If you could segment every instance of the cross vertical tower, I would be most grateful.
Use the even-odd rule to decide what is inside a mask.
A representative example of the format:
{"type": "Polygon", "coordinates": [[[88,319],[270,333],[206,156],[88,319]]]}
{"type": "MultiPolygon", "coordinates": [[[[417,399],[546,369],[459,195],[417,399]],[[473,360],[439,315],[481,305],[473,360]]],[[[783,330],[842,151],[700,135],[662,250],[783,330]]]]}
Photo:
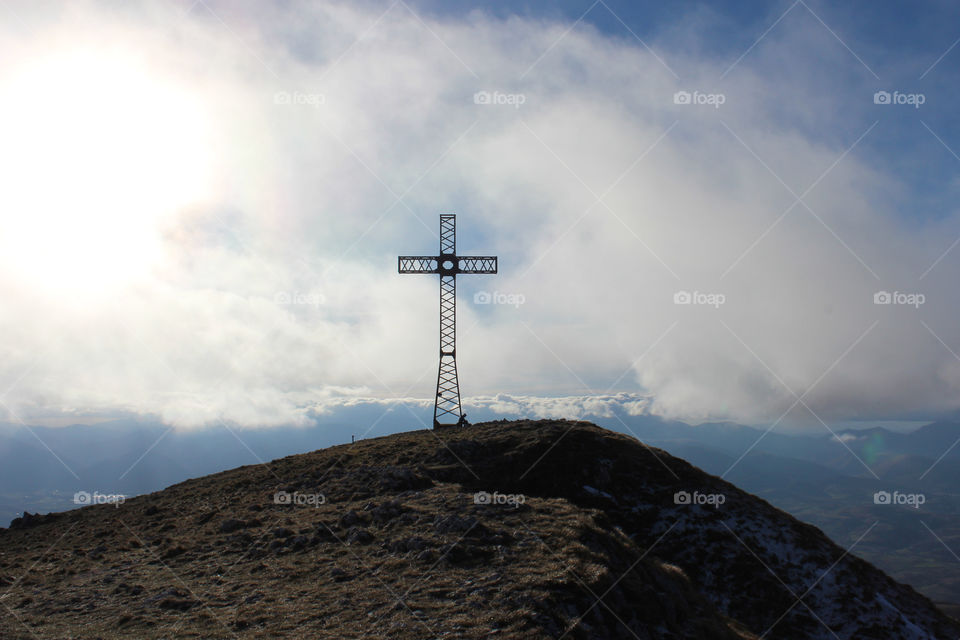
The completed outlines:
{"type": "Polygon", "coordinates": [[[440,252],[438,256],[398,256],[398,272],[402,274],[417,273],[440,274],[440,355],[434,417],[434,428],[465,425],[465,420],[461,407],[456,362],[456,275],[461,274],[497,274],[497,256],[464,257],[456,255],[456,214],[440,214],[440,252]],[[457,422],[448,422],[455,418],[457,422]]]}

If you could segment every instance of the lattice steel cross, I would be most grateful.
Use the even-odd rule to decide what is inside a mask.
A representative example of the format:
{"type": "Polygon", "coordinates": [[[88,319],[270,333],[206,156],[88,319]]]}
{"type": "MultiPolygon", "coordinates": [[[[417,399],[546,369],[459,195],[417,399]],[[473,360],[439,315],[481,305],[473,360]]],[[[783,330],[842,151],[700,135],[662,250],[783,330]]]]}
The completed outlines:
{"type": "Polygon", "coordinates": [[[466,422],[461,408],[456,363],[456,274],[497,274],[497,256],[457,257],[455,234],[456,216],[452,214],[440,214],[440,254],[436,256],[398,256],[398,271],[402,274],[440,274],[440,357],[434,417],[434,428],[453,426],[464,426],[466,422]],[[440,421],[458,419],[455,423],[440,421]]]}

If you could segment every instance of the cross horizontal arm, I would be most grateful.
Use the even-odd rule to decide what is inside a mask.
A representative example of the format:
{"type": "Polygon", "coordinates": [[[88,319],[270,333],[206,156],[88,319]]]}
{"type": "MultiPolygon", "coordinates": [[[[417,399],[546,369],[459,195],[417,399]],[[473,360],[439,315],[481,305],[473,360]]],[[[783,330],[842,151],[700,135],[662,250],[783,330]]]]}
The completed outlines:
{"type": "Polygon", "coordinates": [[[398,270],[400,274],[411,273],[423,273],[434,274],[439,273],[438,264],[438,260],[436,256],[399,256],[398,261],[398,270]]]}
{"type": "Polygon", "coordinates": [[[494,256],[484,256],[468,257],[450,256],[453,266],[446,268],[441,267],[441,262],[447,259],[447,256],[398,256],[398,272],[402,274],[417,273],[450,275],[463,274],[496,274],[498,270],[498,258],[494,256]]]}
{"type": "Polygon", "coordinates": [[[458,257],[458,272],[468,274],[496,274],[498,266],[498,258],[495,256],[480,256],[476,257],[458,257]]]}

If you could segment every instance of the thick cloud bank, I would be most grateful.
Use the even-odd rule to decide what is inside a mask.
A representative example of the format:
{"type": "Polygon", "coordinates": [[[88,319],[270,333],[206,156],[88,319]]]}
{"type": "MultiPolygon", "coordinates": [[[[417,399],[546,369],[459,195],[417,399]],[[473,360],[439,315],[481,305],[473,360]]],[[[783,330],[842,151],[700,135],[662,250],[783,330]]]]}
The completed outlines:
{"type": "MultiPolygon", "coordinates": [[[[819,24],[798,12],[773,30],[741,62],[694,53],[699,24],[679,24],[652,41],[602,34],[587,26],[518,18],[499,20],[477,13],[459,19],[421,17],[403,2],[383,7],[307,2],[278,8],[261,3],[156,4],[51,9],[12,4],[18,18],[0,26],[0,98],[28,114],[34,97],[12,93],[16,78],[44,60],[83,51],[135,59],[136,69],[188,103],[199,132],[184,142],[183,161],[204,157],[204,184],[141,225],[76,223],[80,252],[56,223],[43,232],[62,239],[3,257],[0,359],[6,409],[28,421],[62,413],[136,412],[184,427],[227,421],[249,426],[298,422],[327,400],[354,397],[430,397],[436,374],[436,278],[396,275],[396,254],[435,252],[439,212],[458,212],[460,251],[501,256],[501,274],[460,279],[459,357],[464,393],[528,413],[535,404],[502,397],[548,395],[636,392],[650,399],[634,409],[686,420],[773,421],[785,413],[811,421],[933,413],[960,408],[960,334],[956,278],[960,250],[948,251],[960,232],[955,211],[920,226],[895,204],[909,199],[906,185],[861,149],[920,111],[907,105],[874,105],[875,78],[819,24]],[[157,254],[129,279],[105,279],[136,260],[123,244],[146,228],[157,254]],[[82,271],[93,253],[107,259],[105,268],[82,271]],[[81,284],[68,276],[75,268],[87,275],[81,284]]],[[[0,188],[0,236],[17,243],[18,207],[0,188]]],[[[22,160],[0,148],[0,169],[24,172],[22,160]]],[[[177,162],[151,167],[158,194],[177,162]]],[[[25,126],[8,120],[4,132],[25,126]]]]}

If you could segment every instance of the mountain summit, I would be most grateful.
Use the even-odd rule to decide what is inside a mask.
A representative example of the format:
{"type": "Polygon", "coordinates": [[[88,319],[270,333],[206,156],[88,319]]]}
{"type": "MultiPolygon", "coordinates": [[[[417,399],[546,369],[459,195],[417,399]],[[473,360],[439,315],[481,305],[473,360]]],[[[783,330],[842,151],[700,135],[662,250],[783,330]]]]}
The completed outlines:
{"type": "MultiPolygon", "coordinates": [[[[864,561],[839,546],[815,528],[665,452],[583,421],[500,421],[458,429],[416,431],[342,445],[190,480],[149,495],[47,516],[25,516],[0,533],[0,638],[225,638],[248,637],[335,638],[804,638],[960,639],[960,625],[911,588],[898,583],[864,561]]],[[[865,521],[861,539],[873,528],[865,521]]]]}

